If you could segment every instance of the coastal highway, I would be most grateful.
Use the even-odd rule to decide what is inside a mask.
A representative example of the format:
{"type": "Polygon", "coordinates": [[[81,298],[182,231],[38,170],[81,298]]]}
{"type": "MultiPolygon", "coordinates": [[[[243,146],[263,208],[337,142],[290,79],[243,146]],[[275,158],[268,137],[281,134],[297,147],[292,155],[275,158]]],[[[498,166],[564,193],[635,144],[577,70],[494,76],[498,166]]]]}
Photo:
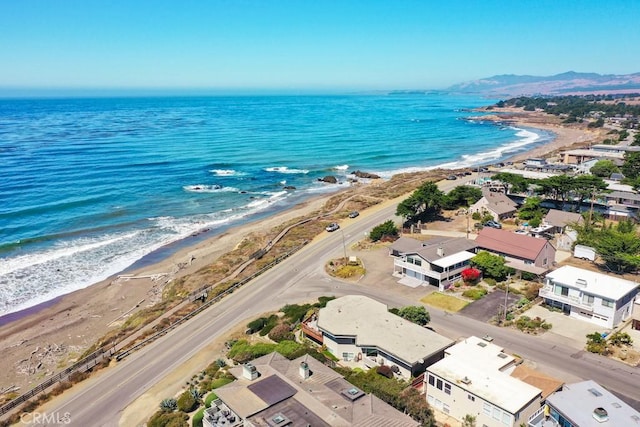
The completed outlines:
{"type": "MultiPolygon", "coordinates": [[[[391,306],[413,305],[417,302],[380,287],[344,283],[328,277],[323,270],[325,260],[343,255],[343,235],[347,245],[359,240],[374,226],[392,217],[395,210],[393,206],[370,214],[361,215],[359,219],[345,221],[341,232],[327,233],[315,242],[181,326],[113,366],[98,373],[47,404],[42,410],[49,414],[68,414],[73,426],[117,426],[122,412],[127,406],[157,382],[186,361],[213,339],[223,336],[228,330],[266,311],[276,310],[286,303],[312,300],[322,295],[363,294],[384,302],[391,306]]],[[[561,341],[542,336],[535,337],[512,330],[499,328],[461,316],[431,309],[431,324],[437,331],[452,338],[490,334],[496,344],[554,371],[567,373],[577,378],[591,378],[615,392],[636,400],[640,399],[638,384],[640,380],[640,370],[605,358],[566,347],[561,341]]]]}

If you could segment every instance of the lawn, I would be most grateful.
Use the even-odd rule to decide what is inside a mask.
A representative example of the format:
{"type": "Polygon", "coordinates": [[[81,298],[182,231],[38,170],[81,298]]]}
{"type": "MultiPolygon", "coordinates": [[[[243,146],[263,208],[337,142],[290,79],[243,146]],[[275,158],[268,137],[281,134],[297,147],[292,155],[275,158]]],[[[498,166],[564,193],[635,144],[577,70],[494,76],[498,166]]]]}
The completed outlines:
{"type": "Polygon", "coordinates": [[[434,292],[421,299],[420,301],[428,305],[448,311],[452,312],[456,312],[460,310],[466,306],[468,302],[453,296],[446,295],[439,292],[434,292]]]}

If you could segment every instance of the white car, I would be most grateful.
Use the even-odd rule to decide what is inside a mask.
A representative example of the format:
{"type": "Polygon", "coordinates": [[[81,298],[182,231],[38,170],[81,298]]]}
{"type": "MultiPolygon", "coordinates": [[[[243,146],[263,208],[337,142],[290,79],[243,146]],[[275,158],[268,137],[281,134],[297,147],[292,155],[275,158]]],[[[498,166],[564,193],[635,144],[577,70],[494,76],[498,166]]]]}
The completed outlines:
{"type": "Polygon", "coordinates": [[[331,223],[326,227],[326,231],[328,232],[332,232],[337,230],[341,227],[336,223],[331,223]]]}

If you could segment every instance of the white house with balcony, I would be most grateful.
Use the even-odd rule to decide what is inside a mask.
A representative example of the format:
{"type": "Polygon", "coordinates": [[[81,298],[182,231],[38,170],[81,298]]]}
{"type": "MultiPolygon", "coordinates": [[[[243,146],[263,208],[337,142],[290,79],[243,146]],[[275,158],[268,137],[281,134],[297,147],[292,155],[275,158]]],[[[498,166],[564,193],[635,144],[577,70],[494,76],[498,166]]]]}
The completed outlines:
{"type": "Polygon", "coordinates": [[[540,289],[539,294],[548,305],[562,309],[567,314],[577,319],[590,322],[603,327],[612,328],[631,317],[634,299],[638,291],[638,284],[634,282],[613,276],[569,266],[564,266],[546,275],[544,287],[540,289]]]}
{"type": "Polygon", "coordinates": [[[462,238],[436,237],[425,241],[404,237],[400,237],[390,248],[390,256],[394,257],[393,275],[400,278],[399,283],[413,287],[430,285],[438,287],[442,291],[453,285],[457,281],[461,280],[461,272],[469,266],[469,260],[475,256],[474,250],[477,246],[474,241],[462,238]]]}

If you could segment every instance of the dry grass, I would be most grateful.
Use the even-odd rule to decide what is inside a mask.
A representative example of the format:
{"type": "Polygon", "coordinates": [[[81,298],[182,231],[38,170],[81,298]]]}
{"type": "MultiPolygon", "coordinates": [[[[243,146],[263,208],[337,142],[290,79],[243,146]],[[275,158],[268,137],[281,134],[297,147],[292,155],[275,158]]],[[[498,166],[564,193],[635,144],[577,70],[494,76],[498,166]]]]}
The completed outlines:
{"type": "Polygon", "coordinates": [[[434,292],[419,300],[428,305],[445,310],[451,312],[456,312],[460,310],[470,303],[469,302],[458,298],[453,296],[443,294],[439,292],[434,292]]]}

